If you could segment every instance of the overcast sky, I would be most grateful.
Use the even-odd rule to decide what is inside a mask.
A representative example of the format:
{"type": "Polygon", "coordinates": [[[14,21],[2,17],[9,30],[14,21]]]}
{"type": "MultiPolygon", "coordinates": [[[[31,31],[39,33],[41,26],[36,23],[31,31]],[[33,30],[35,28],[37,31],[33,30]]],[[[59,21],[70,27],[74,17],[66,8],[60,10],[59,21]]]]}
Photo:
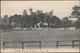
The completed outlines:
{"type": "Polygon", "coordinates": [[[16,14],[21,14],[22,15],[23,10],[25,10],[26,8],[28,15],[29,13],[29,9],[28,11],[29,7],[33,8],[34,13],[37,9],[42,10],[44,11],[42,12],[48,12],[53,9],[53,15],[55,15],[60,18],[62,18],[66,16],[70,16],[70,15],[72,11],[72,7],[76,5],[80,6],[79,5],[79,1],[2,1],[1,4],[1,14],[2,18],[4,15],[8,15],[8,16],[16,14]]]}

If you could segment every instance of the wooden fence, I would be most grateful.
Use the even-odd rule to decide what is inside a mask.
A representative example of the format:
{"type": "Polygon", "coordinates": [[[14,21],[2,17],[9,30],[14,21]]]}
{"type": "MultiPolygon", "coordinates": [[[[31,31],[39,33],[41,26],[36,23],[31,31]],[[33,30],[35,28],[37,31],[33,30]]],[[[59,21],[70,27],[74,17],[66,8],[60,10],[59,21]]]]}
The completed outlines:
{"type": "Polygon", "coordinates": [[[39,43],[39,48],[41,48],[41,41],[24,41],[20,42],[3,42],[3,47],[5,50],[6,46],[5,47],[6,43],[21,43],[22,47],[23,50],[24,48],[24,43],[39,43]]]}
{"type": "MultiPolygon", "coordinates": [[[[70,42],[73,44],[66,44],[68,45],[63,44],[59,44],[63,41],[56,41],[56,48],[59,48],[59,46],[71,46],[73,48],[76,46],[80,46],[80,45],[80,40],[74,40],[70,42]],[[75,42],[78,42],[79,44],[75,44],[75,42]]],[[[5,47],[6,43],[21,43],[22,47],[23,50],[24,48],[24,43],[39,43],[39,49],[41,49],[41,41],[24,41],[20,42],[3,42],[3,47],[5,50],[6,46],[5,47]]],[[[64,40],[64,42],[65,42],[65,41],[64,40]]]]}
{"type": "Polygon", "coordinates": [[[57,42],[56,45],[57,49],[59,46],[72,46],[73,49],[75,46],[80,46],[80,44],[80,40],[74,40],[71,42],[72,44],[64,45],[63,43],[62,45],[59,43],[63,41],[55,41],[57,42]],[[75,44],[73,43],[78,42],[79,44],[75,44]]]}

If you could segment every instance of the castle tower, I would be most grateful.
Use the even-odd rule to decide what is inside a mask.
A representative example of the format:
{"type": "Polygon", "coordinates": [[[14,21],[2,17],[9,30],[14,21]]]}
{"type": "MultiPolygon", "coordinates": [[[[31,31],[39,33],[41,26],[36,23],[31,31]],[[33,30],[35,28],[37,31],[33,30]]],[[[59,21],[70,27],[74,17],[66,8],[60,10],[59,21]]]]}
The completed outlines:
{"type": "Polygon", "coordinates": [[[40,11],[38,9],[37,12],[38,16],[40,13],[40,11]]]}
{"type": "Polygon", "coordinates": [[[27,15],[26,10],[24,10],[23,15],[23,16],[27,15]]]}
{"type": "Polygon", "coordinates": [[[53,15],[53,10],[52,9],[49,13],[51,18],[53,15]]]}
{"type": "Polygon", "coordinates": [[[33,11],[32,13],[32,8],[30,8],[29,11],[30,11],[30,15],[32,15],[33,11]]]}

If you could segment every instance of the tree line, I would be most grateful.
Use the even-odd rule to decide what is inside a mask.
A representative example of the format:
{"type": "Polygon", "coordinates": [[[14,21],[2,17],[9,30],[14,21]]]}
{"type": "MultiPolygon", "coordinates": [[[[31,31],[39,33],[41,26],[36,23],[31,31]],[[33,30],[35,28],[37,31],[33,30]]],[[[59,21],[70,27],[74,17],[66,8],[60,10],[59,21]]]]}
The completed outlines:
{"type": "Polygon", "coordinates": [[[59,20],[59,17],[52,15],[54,16],[48,15],[47,15],[44,13],[35,14],[31,15],[27,15],[27,14],[23,16],[24,15],[20,15],[16,14],[12,16],[8,17],[7,15],[3,16],[5,17],[1,19],[2,24],[1,22],[0,26],[2,26],[0,28],[3,29],[15,28],[19,27],[17,28],[40,28],[38,27],[44,28],[48,27],[49,28],[58,28],[62,27],[66,28],[69,27],[73,27],[80,28],[80,11],[78,11],[79,9],[77,8],[80,8],[80,7],[76,6],[73,7],[73,13],[72,11],[71,15],[76,17],[77,18],[79,19],[75,22],[73,22],[70,20],[68,19],[72,17],[71,16],[67,17],[65,17],[61,20],[60,18],[59,20]]]}

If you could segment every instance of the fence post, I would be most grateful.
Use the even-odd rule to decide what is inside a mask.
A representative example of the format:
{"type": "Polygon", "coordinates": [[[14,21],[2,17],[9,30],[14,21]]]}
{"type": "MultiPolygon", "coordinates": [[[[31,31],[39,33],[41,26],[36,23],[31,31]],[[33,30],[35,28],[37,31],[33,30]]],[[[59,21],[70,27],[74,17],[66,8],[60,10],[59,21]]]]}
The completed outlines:
{"type": "Polygon", "coordinates": [[[59,41],[57,41],[56,47],[57,49],[59,45],[59,41]]]}
{"type": "Polygon", "coordinates": [[[39,41],[39,47],[41,50],[41,41],[39,41]]]}
{"type": "Polygon", "coordinates": [[[21,41],[22,45],[22,49],[24,49],[24,43],[22,42],[21,41]]]}
{"type": "Polygon", "coordinates": [[[72,41],[72,48],[74,48],[74,41],[72,41]]]}
{"type": "Polygon", "coordinates": [[[3,49],[5,49],[5,42],[3,42],[3,49]]]}

